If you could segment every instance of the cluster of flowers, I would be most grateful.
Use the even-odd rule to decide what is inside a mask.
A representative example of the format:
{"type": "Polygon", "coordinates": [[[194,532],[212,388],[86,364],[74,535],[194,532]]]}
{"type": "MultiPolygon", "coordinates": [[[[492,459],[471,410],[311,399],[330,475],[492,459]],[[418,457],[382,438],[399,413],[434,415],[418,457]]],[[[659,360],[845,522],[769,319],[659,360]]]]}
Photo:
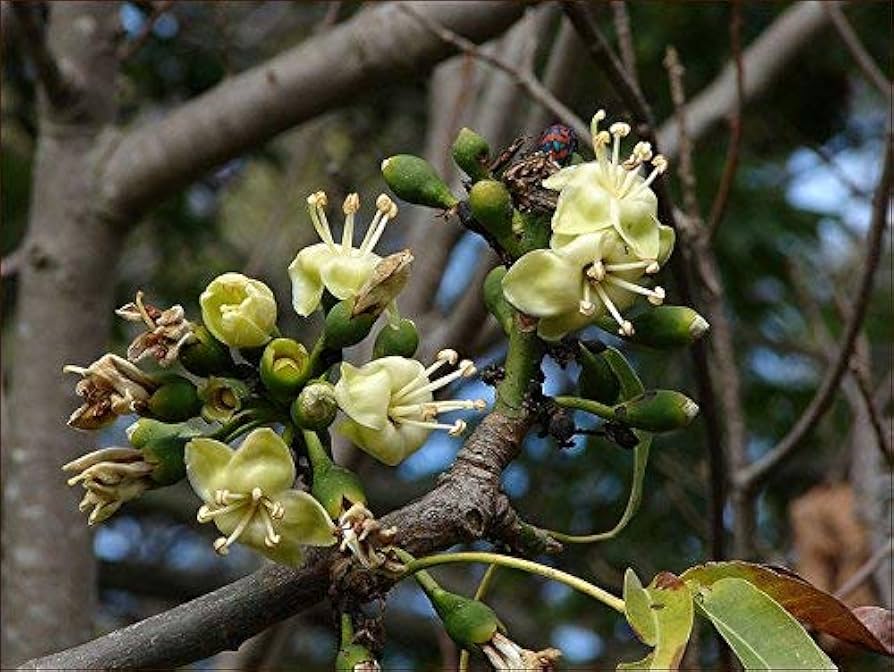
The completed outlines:
{"type": "Polygon", "coordinates": [[[386,465],[397,465],[423,445],[431,432],[440,428],[456,436],[466,429],[465,421],[439,422],[438,415],[461,410],[484,410],[484,400],[435,400],[434,393],[460,378],[475,376],[475,366],[452,350],[441,351],[429,367],[412,358],[419,341],[414,324],[398,315],[395,299],[407,280],[413,256],[406,250],[382,259],[373,250],[388,222],[397,215],[397,205],[384,194],[377,199],[375,215],[360,245],[354,246],[355,217],[361,206],[357,193],[344,200],[345,219],[341,241],[336,243],[326,217],[327,196],[321,191],[307,197],[310,218],[322,242],[301,250],[289,267],[294,310],[303,318],[328,307],[323,334],[312,349],[278,334],[276,299],[263,282],[232,272],[216,277],[200,296],[202,323],[189,322],[181,305],[162,310],[146,303],[142,293],[116,313],[144,328],[127,350],[127,359],[107,353],[88,367],[68,366],[64,370],[82,376],[75,389],[84,401],[68,420],[77,429],[96,431],[123,415],[140,415],[127,431],[130,446],[98,449],[65,465],[70,485],[81,484],[86,491],[80,506],[91,525],[107,519],[124,503],[154,488],[186,478],[203,502],[196,515],[200,523],[213,521],[222,534],[213,545],[224,556],[235,542],[242,543],[283,564],[300,565],[304,547],[334,544],[339,540],[367,566],[382,560],[364,541],[389,539],[389,531],[378,529],[365,507],[365,497],[355,476],[332,462],[323,447],[330,426],[386,465]],[[341,361],[342,349],[363,340],[383,312],[389,317],[376,338],[375,358],[360,367],[341,361]],[[296,488],[296,464],[289,444],[306,448],[314,469],[311,493],[296,488]],[[247,433],[237,450],[228,444],[247,433]],[[453,371],[437,378],[444,367],[453,371]]]}

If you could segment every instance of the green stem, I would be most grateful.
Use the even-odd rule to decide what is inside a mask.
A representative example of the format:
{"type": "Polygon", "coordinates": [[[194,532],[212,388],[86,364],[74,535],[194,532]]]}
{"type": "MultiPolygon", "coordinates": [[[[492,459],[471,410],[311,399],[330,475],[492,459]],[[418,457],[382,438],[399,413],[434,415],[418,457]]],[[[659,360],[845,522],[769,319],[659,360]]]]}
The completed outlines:
{"type": "Polygon", "coordinates": [[[611,407],[596,401],[572,396],[559,396],[554,398],[555,403],[561,407],[580,410],[596,415],[602,418],[610,420],[615,419],[614,411],[611,407]]]}
{"type": "Polygon", "coordinates": [[[311,463],[312,469],[316,473],[320,470],[324,470],[332,465],[332,461],[325,449],[319,437],[316,432],[308,430],[302,430],[302,434],[307,450],[308,458],[311,463]]]}
{"type": "MultiPolygon", "coordinates": [[[[440,586],[427,571],[413,571],[413,577],[429,598],[433,598],[437,593],[443,590],[440,586]]],[[[399,547],[395,547],[394,550],[402,562],[409,566],[417,560],[412,555],[399,547]]]]}
{"type": "Polygon", "coordinates": [[[563,583],[597,600],[619,612],[624,614],[624,600],[578,577],[558,569],[539,564],[530,560],[488,552],[458,552],[456,553],[444,553],[408,561],[399,552],[399,557],[406,563],[406,574],[415,574],[426,568],[455,562],[486,563],[503,566],[524,571],[563,583]]]}
{"type": "Polygon", "coordinates": [[[534,331],[520,331],[517,314],[509,336],[509,343],[505,363],[505,376],[497,388],[497,395],[495,410],[512,418],[525,414],[524,403],[533,382],[539,380],[539,369],[544,350],[543,345],[534,331]]]}
{"type": "Polygon", "coordinates": [[[340,624],[340,630],[341,644],[343,647],[349,645],[353,642],[354,630],[351,615],[343,611],[341,615],[340,624]]]}

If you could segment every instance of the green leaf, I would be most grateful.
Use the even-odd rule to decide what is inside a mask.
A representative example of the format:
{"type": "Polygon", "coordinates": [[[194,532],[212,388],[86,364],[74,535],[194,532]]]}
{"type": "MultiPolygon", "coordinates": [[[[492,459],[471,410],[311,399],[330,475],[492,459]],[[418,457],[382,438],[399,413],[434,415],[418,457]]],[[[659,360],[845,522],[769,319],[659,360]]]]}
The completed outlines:
{"type": "Polygon", "coordinates": [[[659,573],[645,590],[633,571],[629,569],[625,575],[624,591],[625,611],[628,621],[643,642],[654,647],[652,652],[639,662],[618,664],[617,670],[678,670],[681,661],[691,634],[693,623],[693,599],[689,588],[681,579],[668,572],[659,573]]]}
{"type": "Polygon", "coordinates": [[[889,656],[894,655],[892,641],[891,612],[880,608],[868,607],[861,610],[853,610],[833,596],[814,586],[793,572],[783,567],[762,565],[738,561],[729,561],[703,564],[689,569],[681,576],[686,582],[709,586],[723,578],[740,578],[748,581],[768,595],[796,618],[809,627],[854,645],[889,656]]]}
{"type": "Polygon", "coordinates": [[[746,670],[837,670],[836,666],[816,644],[794,617],[769,596],[744,578],[724,578],[713,583],[710,587],[702,585],[695,591],[695,602],[701,613],[708,618],[730,646],[746,670]]]}

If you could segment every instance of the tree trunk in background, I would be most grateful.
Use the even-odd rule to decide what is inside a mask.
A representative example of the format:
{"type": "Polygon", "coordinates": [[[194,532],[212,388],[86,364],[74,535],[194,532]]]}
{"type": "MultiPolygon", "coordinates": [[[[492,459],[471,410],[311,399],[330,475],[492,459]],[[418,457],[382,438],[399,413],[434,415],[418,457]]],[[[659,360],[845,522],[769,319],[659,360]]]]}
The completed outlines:
{"type": "Polygon", "coordinates": [[[111,277],[120,247],[120,236],[92,210],[100,131],[114,120],[115,77],[118,69],[113,44],[118,19],[116,2],[52,3],[47,41],[64,74],[78,86],[79,96],[66,109],[51,109],[44,99],[41,103],[29,231],[24,244],[25,260],[20,271],[11,388],[6,400],[12,427],[5,432],[8,470],[3,498],[3,667],[82,641],[91,635],[95,596],[95,572],[90,533],[76,505],[78,492],[59,497],[63,474],[58,467],[91,447],[93,438],[73,432],[63,422],[77,404],[71,377],[62,375],[63,363],[89,364],[101,353],[107,342],[114,287],[111,277]]]}

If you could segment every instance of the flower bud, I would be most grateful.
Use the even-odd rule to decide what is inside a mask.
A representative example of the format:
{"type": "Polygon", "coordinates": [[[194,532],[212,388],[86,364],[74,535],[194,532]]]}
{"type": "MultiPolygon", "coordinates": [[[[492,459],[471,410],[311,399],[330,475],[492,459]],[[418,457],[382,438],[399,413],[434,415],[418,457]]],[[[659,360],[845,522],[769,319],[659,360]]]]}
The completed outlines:
{"type": "Polygon", "coordinates": [[[590,351],[584,344],[580,343],[579,348],[578,361],[581,367],[581,371],[578,381],[579,392],[582,397],[606,404],[613,404],[617,401],[620,390],[620,383],[609,365],[601,355],[590,351]]]}
{"type": "Polygon", "coordinates": [[[361,481],[353,471],[334,463],[327,453],[316,433],[311,431],[305,431],[303,435],[313,474],[311,493],[321,504],[333,519],[339,519],[343,513],[356,504],[365,505],[367,500],[361,481]]]}
{"type": "Polygon", "coordinates": [[[390,157],[382,162],[381,168],[383,176],[387,184],[398,197],[410,203],[446,210],[457,204],[458,200],[428,162],[414,155],[403,154],[390,157]]]}
{"type": "Polygon", "coordinates": [[[198,396],[195,385],[189,380],[177,375],[164,378],[161,385],[150,397],[148,401],[148,408],[152,416],[167,422],[181,422],[196,416],[200,413],[202,403],[198,396]]]}
{"type": "Polygon", "coordinates": [[[237,412],[241,409],[243,400],[249,396],[249,389],[242,381],[234,379],[218,377],[209,377],[199,391],[199,397],[204,403],[201,412],[203,418],[208,421],[226,422],[237,412]]]}
{"type": "Polygon", "coordinates": [[[326,316],[324,330],[324,338],[326,347],[335,350],[346,348],[356,344],[363,340],[369,333],[378,316],[364,313],[352,317],[354,301],[349,298],[335,305],[326,316]]]}
{"type": "Polygon", "coordinates": [[[310,365],[309,356],[305,346],[298,342],[287,338],[277,338],[267,344],[260,361],[259,369],[261,380],[268,390],[276,396],[282,398],[291,398],[297,393],[310,374],[310,365]]]}
{"type": "Polygon", "coordinates": [[[325,430],[334,420],[338,410],[338,406],[334,392],[334,386],[328,382],[318,381],[306,385],[292,404],[290,410],[292,419],[299,428],[317,431],[325,430]]]}
{"type": "Polygon", "coordinates": [[[511,331],[512,327],[514,311],[505,298],[502,287],[502,281],[507,272],[506,268],[501,265],[492,269],[485,278],[483,285],[483,295],[486,308],[495,318],[503,330],[507,334],[511,331]]]}
{"type": "Polygon", "coordinates": [[[426,591],[431,602],[442,621],[446,631],[453,641],[462,648],[469,649],[486,644],[492,640],[495,634],[504,630],[502,624],[494,611],[483,602],[465,597],[437,587],[426,591]]]}
{"type": "Polygon", "coordinates": [[[373,358],[379,358],[389,356],[398,356],[410,358],[415,354],[419,343],[419,335],[414,322],[405,318],[399,320],[397,324],[386,324],[379,332],[376,337],[373,349],[373,358]]]}
{"type": "Polygon", "coordinates": [[[475,182],[485,179],[490,175],[488,169],[490,149],[486,139],[470,129],[464,127],[459,133],[452,147],[452,155],[455,163],[475,182]]]}
{"type": "Polygon", "coordinates": [[[277,308],[273,293],[264,283],[237,273],[230,272],[219,276],[212,281],[200,296],[203,320],[206,327],[218,340],[232,347],[243,348],[253,348],[262,346],[270,340],[275,328],[277,308]]]}
{"type": "Polygon", "coordinates": [[[194,341],[182,347],[179,354],[179,361],[188,372],[203,377],[223,374],[231,370],[233,366],[233,361],[228,348],[216,339],[204,325],[194,325],[193,330],[194,341]]]}
{"type": "MultiPolygon", "coordinates": [[[[628,318],[633,326],[634,334],[624,339],[635,343],[655,348],[672,348],[689,346],[704,335],[711,326],[701,315],[691,308],[685,306],[663,305],[654,307],[637,316],[628,318]]],[[[614,322],[604,318],[599,321],[600,328],[613,332],[616,326],[614,322]]]]}
{"type": "Polygon", "coordinates": [[[469,201],[474,218],[489,232],[499,239],[512,235],[513,231],[513,209],[510,195],[504,183],[491,179],[477,181],[469,193],[469,201]]]}
{"type": "Polygon", "coordinates": [[[699,411],[698,405],[692,400],[683,394],[673,390],[650,390],[631,400],[617,405],[612,408],[612,413],[615,419],[635,428],[656,432],[663,432],[670,431],[687,426],[699,411]]]}

